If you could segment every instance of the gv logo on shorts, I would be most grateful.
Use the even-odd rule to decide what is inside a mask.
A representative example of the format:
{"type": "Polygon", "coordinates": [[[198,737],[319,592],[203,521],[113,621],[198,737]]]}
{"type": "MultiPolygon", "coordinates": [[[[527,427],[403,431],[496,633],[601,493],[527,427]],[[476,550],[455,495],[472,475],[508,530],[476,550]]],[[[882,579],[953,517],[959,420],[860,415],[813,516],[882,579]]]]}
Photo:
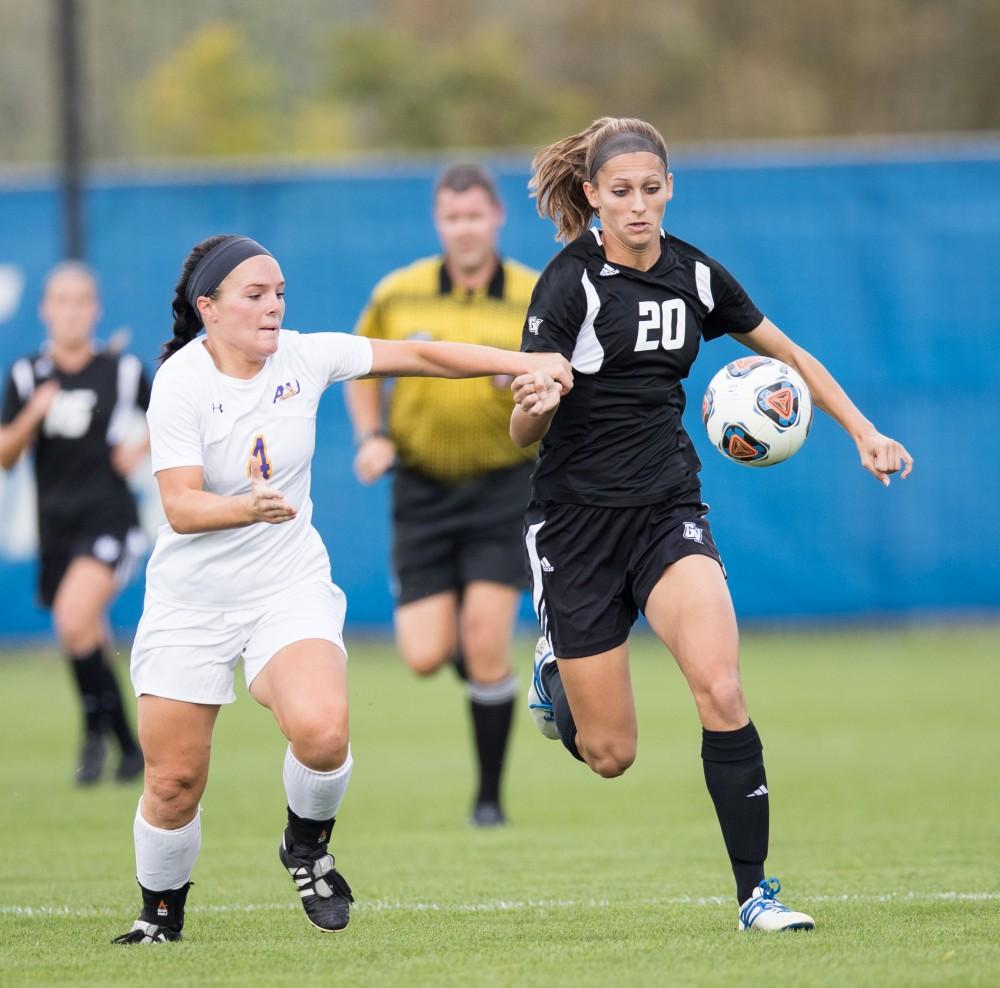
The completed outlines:
{"type": "Polygon", "coordinates": [[[701,544],[703,541],[703,529],[691,522],[684,522],[683,537],[701,544]]]}

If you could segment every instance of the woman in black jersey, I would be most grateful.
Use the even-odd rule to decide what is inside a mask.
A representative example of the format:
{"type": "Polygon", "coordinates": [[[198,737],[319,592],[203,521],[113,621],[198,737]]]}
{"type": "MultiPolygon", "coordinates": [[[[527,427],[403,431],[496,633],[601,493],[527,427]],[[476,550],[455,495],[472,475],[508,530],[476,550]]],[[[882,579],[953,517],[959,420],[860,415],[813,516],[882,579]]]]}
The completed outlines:
{"type": "Polygon", "coordinates": [[[814,402],[845,428],[858,447],[862,465],[886,486],[892,473],[908,474],[913,462],[905,449],[866,420],[826,369],[763,316],[733,277],[712,258],[660,229],[664,210],[673,193],[666,146],[657,129],[639,119],[601,118],[584,131],[541,150],[534,158],[532,183],[540,214],[552,218],[566,247],[548,265],[535,289],[524,328],[522,350],[560,352],[572,361],[575,389],[562,400],[556,386],[542,389],[526,378],[515,379],[511,436],[519,446],[543,440],[525,527],[535,607],[542,629],[528,701],[538,727],[604,778],[622,775],[636,755],[636,724],[626,641],[639,610],[678,663],[692,691],[703,728],[702,753],[705,774],[736,880],[740,930],[812,929],[813,918],[785,907],[776,897],[780,882],[763,878],[768,839],[768,796],[760,737],[749,718],[739,678],[737,622],[698,486],[700,464],[681,422],[684,379],[703,341],[729,333],[751,349],[796,368],[809,386],[814,402]],[[601,228],[587,228],[596,215],[601,228]]]}
{"type": "Polygon", "coordinates": [[[107,752],[106,735],[113,735],[122,753],[114,777],[126,782],[142,774],[143,759],[125,713],[118,684],[109,664],[106,611],[144,547],[135,499],[124,480],[145,454],[149,444],[124,442],[132,411],[145,411],[150,387],[137,357],[100,349],[93,338],[100,308],[95,278],[84,265],[69,261],[53,269],[46,282],[39,312],[48,336],[40,352],[14,362],[7,377],[0,420],[0,466],[10,470],[29,446],[33,449],[37,495],[40,550],[39,598],[51,610],[58,638],[70,662],[83,714],[84,736],[75,776],[76,783],[89,786],[100,778],[107,752]]]}

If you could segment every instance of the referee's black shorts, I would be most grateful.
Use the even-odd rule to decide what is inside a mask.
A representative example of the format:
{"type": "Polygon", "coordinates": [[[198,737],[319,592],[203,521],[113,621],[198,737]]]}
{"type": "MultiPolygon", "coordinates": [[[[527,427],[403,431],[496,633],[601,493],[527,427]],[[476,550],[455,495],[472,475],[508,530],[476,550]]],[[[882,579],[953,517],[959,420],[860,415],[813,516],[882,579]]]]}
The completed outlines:
{"type": "Polygon", "coordinates": [[[521,589],[528,585],[521,536],[525,508],[530,497],[530,477],[535,464],[528,462],[481,475],[458,485],[445,485],[409,467],[396,466],[393,487],[393,553],[394,591],[398,606],[449,590],[459,591],[471,581],[490,581],[521,589]]]}
{"type": "Polygon", "coordinates": [[[668,566],[685,556],[701,553],[722,563],[706,517],[708,509],[696,487],[665,503],[625,507],[595,506],[532,500],[525,515],[524,538],[529,564],[533,604],[542,631],[560,660],[595,655],[623,644],[652,590],[668,566]]]}

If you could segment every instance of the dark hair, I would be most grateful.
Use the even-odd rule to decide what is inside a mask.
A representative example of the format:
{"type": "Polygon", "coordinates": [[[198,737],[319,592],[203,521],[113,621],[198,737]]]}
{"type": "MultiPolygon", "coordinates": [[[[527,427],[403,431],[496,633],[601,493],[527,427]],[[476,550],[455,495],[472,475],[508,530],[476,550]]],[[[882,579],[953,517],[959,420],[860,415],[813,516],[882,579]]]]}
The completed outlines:
{"type": "MultiPolygon", "coordinates": [[[[173,327],[173,337],[161,346],[160,364],[197,336],[202,327],[202,321],[200,315],[187,299],[186,295],[188,283],[192,274],[200,261],[210,250],[231,236],[227,234],[209,237],[193,247],[183,263],[179,280],[175,288],[175,295],[172,305],[174,318],[173,327]]],[[[216,296],[214,290],[210,297],[216,296]]]]}
{"type": "Polygon", "coordinates": [[[435,201],[440,192],[445,189],[456,192],[464,192],[474,188],[480,188],[485,191],[492,202],[499,206],[501,202],[494,179],[486,168],[476,163],[455,163],[446,167],[437,178],[434,190],[435,201]]]}
{"type": "Polygon", "coordinates": [[[607,140],[622,134],[631,134],[647,139],[660,149],[666,166],[668,159],[666,143],[657,129],[645,121],[635,118],[602,117],[596,120],[585,130],[543,148],[536,153],[531,163],[532,175],[528,185],[532,195],[536,198],[538,214],[552,220],[557,227],[557,239],[568,242],[586,232],[594,213],[583,190],[583,182],[591,180],[592,166],[599,149],[607,140]]]}

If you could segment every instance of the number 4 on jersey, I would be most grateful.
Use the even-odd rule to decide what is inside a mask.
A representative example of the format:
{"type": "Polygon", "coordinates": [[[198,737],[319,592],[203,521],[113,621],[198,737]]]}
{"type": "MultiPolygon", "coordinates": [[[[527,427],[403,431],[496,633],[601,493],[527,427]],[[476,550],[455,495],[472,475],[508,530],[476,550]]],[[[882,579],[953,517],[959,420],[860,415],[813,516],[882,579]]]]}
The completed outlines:
{"type": "Polygon", "coordinates": [[[265,440],[262,434],[258,434],[255,439],[247,465],[246,471],[248,477],[252,476],[252,468],[255,462],[259,468],[260,476],[265,480],[270,480],[272,472],[272,466],[267,450],[265,440]]]}

